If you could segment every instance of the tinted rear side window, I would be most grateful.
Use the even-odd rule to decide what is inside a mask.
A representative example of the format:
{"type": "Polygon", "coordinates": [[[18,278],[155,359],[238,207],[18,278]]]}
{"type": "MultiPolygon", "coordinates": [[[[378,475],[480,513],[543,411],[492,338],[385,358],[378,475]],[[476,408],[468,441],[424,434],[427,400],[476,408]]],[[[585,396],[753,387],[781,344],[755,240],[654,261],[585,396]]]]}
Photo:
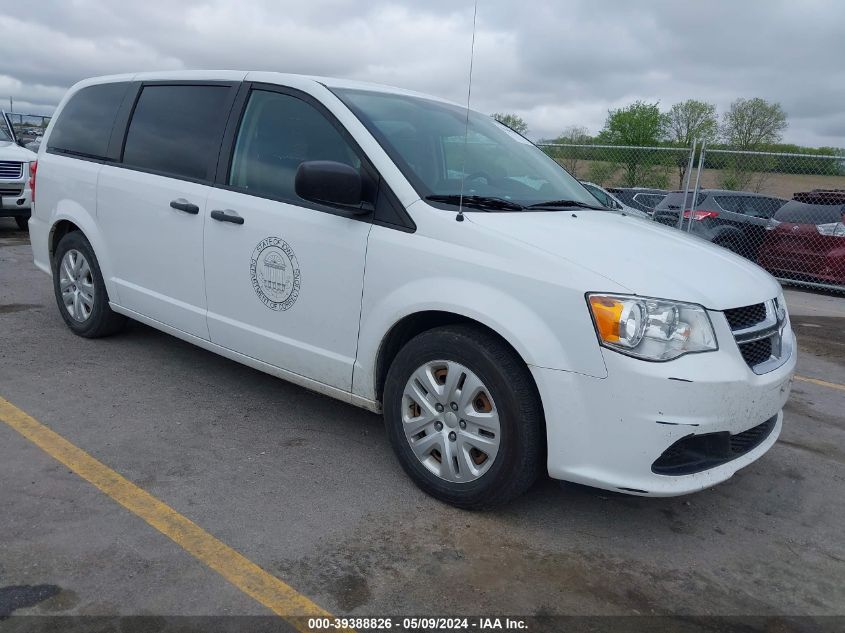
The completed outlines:
{"type": "Polygon", "coordinates": [[[226,86],[186,85],[168,85],[164,86],[144,86],[130,121],[122,159],[125,165],[177,177],[202,180],[208,178],[210,167],[217,159],[222,126],[226,115],[225,108],[231,89],[226,86]]]}
{"type": "MultiPolygon", "coordinates": [[[[667,195],[659,205],[661,209],[680,209],[684,204],[685,198],[685,194],[682,190],[681,192],[672,192],[667,195]]],[[[694,206],[698,206],[705,199],[706,195],[700,192],[699,193],[694,206]]],[[[695,193],[691,191],[686,194],[687,208],[689,207],[695,193]]]]}
{"type": "Polygon", "coordinates": [[[728,211],[758,217],[767,218],[772,217],[775,211],[781,207],[785,201],[779,199],[760,196],[715,196],[716,202],[723,208],[728,211]]]}
{"type": "Polygon", "coordinates": [[[633,196],[633,200],[634,200],[644,206],[653,208],[657,206],[666,197],[665,194],[648,194],[640,193],[633,196]]]}
{"type": "Polygon", "coordinates": [[[792,201],[787,203],[774,215],[774,219],[778,221],[796,224],[823,224],[836,223],[842,221],[842,216],[845,211],[845,206],[833,205],[813,205],[792,201]]]}
{"type": "Polygon", "coordinates": [[[49,137],[48,149],[81,156],[106,159],[111,132],[117,113],[130,84],[125,82],[95,85],[81,89],[72,96],[62,110],[49,137]]]}

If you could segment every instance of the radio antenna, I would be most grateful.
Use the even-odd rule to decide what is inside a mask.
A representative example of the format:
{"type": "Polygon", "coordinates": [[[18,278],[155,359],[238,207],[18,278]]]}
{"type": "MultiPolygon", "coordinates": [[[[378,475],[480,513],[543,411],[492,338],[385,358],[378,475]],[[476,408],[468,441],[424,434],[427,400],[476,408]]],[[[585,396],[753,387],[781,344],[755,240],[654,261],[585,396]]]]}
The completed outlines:
{"type": "Polygon", "coordinates": [[[464,187],[466,179],[465,174],[468,139],[468,128],[470,109],[474,50],[476,31],[476,24],[478,0],[474,0],[474,7],[472,29],[471,51],[470,56],[467,98],[465,125],[465,132],[461,173],[461,186],[459,200],[459,210],[455,220],[459,222],[464,222],[463,209],[463,204],[464,187]]]}

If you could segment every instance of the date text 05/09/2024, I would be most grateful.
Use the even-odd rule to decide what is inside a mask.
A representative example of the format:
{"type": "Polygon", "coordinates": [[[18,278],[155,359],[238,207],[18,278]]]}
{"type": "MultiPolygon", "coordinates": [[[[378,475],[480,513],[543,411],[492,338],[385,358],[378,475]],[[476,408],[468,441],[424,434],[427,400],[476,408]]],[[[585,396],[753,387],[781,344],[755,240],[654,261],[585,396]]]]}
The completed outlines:
{"type": "Polygon", "coordinates": [[[405,617],[401,618],[389,617],[351,617],[349,618],[308,618],[307,629],[311,631],[342,630],[371,631],[383,630],[412,631],[418,630],[431,632],[461,630],[528,630],[527,622],[523,619],[504,617],[477,617],[473,618],[461,617],[405,617]]]}

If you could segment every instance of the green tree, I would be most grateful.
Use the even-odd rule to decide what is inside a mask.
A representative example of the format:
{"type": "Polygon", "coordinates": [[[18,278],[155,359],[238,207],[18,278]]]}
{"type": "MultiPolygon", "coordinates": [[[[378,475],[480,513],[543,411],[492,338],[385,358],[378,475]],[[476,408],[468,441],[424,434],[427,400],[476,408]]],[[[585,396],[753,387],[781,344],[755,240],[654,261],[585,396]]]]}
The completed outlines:
{"type": "MultiPolygon", "coordinates": [[[[598,138],[602,142],[610,144],[644,147],[657,145],[665,136],[667,121],[666,115],[660,112],[659,103],[648,103],[637,101],[629,106],[615,110],[609,110],[604,129],[600,133],[598,138]]],[[[655,167],[660,171],[664,157],[659,157],[654,151],[629,149],[631,150],[616,150],[617,162],[624,167],[623,185],[628,186],[639,186],[654,180],[655,167]]]]}
{"type": "MultiPolygon", "coordinates": [[[[666,134],[669,141],[683,147],[691,147],[694,140],[706,140],[711,142],[715,140],[718,134],[719,126],[715,105],[694,99],[689,99],[683,102],[674,104],[666,116],[666,134]]],[[[682,188],[688,165],[688,155],[678,154],[676,162],[679,180],[679,186],[682,188]]]]}
{"type": "Polygon", "coordinates": [[[781,140],[784,131],[788,126],[787,115],[780,104],[769,102],[761,98],[745,99],[741,98],[734,101],[727,111],[723,113],[721,131],[724,142],[739,150],[754,150],[766,145],[777,143],[781,140]]]}
{"type": "Polygon", "coordinates": [[[654,146],[663,138],[666,127],[666,116],[659,111],[659,103],[646,103],[639,100],[628,106],[615,110],[609,110],[605,126],[599,136],[605,142],[613,144],[640,146],[654,146]]]}
{"type": "MultiPolygon", "coordinates": [[[[781,140],[784,130],[788,127],[787,114],[779,103],[769,102],[761,98],[745,99],[741,98],[734,101],[722,116],[721,134],[726,143],[736,149],[746,151],[761,150],[781,140]]],[[[751,187],[758,191],[763,187],[767,173],[774,167],[774,157],[738,154],[731,157],[727,169],[723,170],[721,185],[727,189],[747,189],[751,187]]]]}
{"type": "Polygon", "coordinates": [[[513,130],[523,135],[527,134],[528,130],[528,126],[525,120],[515,114],[509,113],[493,113],[491,116],[498,121],[513,130]]]}
{"type": "MultiPolygon", "coordinates": [[[[583,158],[583,148],[573,147],[561,147],[555,148],[557,151],[555,157],[564,168],[577,178],[579,177],[579,171],[582,167],[581,163],[583,158]]],[[[572,125],[565,129],[561,134],[554,142],[559,144],[568,145],[582,145],[588,143],[591,139],[588,129],[582,126],[572,125]]]]}

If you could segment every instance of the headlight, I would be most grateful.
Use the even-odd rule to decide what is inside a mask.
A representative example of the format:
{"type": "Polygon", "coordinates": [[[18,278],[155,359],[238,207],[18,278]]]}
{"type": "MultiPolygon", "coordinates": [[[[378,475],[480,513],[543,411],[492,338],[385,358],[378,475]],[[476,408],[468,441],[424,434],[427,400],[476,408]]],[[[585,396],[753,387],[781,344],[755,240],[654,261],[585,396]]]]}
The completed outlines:
{"type": "Polygon", "coordinates": [[[600,343],[604,346],[628,355],[647,360],[658,361],[668,361],[688,353],[718,350],[715,334],[707,314],[702,306],[668,300],[621,295],[588,294],[587,298],[600,343]]]}

